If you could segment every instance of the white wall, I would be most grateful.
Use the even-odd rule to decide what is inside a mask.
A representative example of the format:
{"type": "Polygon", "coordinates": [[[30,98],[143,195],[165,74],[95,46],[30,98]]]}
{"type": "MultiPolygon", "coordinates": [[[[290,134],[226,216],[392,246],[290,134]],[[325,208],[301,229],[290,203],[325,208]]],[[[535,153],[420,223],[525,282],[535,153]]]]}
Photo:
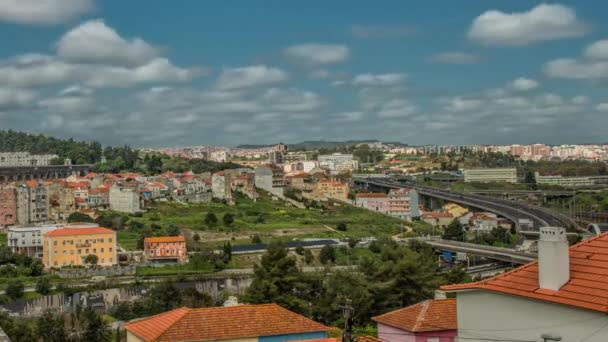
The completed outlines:
{"type": "Polygon", "coordinates": [[[556,334],[562,337],[562,342],[604,342],[608,341],[608,315],[600,312],[580,309],[568,306],[487,291],[476,290],[457,293],[458,336],[464,341],[471,342],[483,342],[489,339],[504,340],[543,341],[540,336],[547,333],[556,334]]]}

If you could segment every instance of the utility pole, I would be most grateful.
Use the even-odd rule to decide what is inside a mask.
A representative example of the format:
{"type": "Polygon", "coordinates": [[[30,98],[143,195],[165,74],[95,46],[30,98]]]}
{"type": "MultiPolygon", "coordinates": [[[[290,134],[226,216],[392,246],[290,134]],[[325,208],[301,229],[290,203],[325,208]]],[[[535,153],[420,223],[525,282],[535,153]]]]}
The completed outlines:
{"type": "Polygon", "coordinates": [[[348,299],[346,301],[346,305],[342,306],[345,325],[342,337],[342,342],[353,342],[352,329],[353,321],[352,317],[354,310],[352,306],[352,300],[348,299]]]}

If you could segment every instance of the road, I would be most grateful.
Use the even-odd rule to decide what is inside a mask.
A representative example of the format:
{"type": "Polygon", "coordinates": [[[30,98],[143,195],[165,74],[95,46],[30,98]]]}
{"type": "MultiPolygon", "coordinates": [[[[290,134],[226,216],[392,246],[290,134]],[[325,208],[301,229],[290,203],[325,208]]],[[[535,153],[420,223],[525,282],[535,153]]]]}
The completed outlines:
{"type": "Polygon", "coordinates": [[[523,264],[537,260],[537,254],[517,251],[513,249],[488,246],[474,244],[448,240],[422,240],[434,248],[440,250],[455,252],[459,252],[471,254],[516,264],[523,264]]]}

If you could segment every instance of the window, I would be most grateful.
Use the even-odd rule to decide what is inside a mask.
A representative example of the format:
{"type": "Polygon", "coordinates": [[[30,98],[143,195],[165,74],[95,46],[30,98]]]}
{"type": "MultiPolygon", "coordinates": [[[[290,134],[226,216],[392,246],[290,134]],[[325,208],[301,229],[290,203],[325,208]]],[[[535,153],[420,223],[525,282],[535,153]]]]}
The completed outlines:
{"type": "Polygon", "coordinates": [[[437,337],[429,337],[428,339],[427,337],[427,342],[439,342],[439,338],[437,337]]]}
{"type": "Polygon", "coordinates": [[[89,252],[89,249],[86,249],[85,251],[85,255],[86,253],[88,256],[89,252]]]}
{"type": "Polygon", "coordinates": [[[109,242],[111,243],[112,242],[112,238],[109,238],[109,242]]]}
{"type": "Polygon", "coordinates": [[[53,245],[57,246],[57,241],[53,241],[53,245]]]}
{"type": "Polygon", "coordinates": [[[101,253],[104,253],[104,248],[101,248],[101,253]]]}
{"type": "Polygon", "coordinates": [[[109,248],[109,252],[112,252],[112,248],[109,248]]]}
{"type": "Polygon", "coordinates": [[[74,254],[74,250],[70,250],[70,255],[73,255],[74,254]]]}
{"type": "Polygon", "coordinates": [[[80,249],[78,249],[77,254],[80,254],[78,255],[82,254],[82,250],[80,249]]]}

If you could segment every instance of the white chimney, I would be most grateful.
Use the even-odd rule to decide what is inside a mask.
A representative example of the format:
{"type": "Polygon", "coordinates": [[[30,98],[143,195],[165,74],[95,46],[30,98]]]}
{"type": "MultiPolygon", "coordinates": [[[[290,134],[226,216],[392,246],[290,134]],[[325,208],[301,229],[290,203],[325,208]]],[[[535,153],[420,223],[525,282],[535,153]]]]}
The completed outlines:
{"type": "Polygon", "coordinates": [[[542,227],[540,230],[540,238],[538,242],[539,287],[543,289],[553,290],[557,291],[570,280],[569,247],[565,229],[560,227],[542,227]]]}
{"type": "Polygon", "coordinates": [[[440,300],[447,299],[447,296],[445,291],[439,290],[435,290],[434,297],[435,300],[440,300]]]}

